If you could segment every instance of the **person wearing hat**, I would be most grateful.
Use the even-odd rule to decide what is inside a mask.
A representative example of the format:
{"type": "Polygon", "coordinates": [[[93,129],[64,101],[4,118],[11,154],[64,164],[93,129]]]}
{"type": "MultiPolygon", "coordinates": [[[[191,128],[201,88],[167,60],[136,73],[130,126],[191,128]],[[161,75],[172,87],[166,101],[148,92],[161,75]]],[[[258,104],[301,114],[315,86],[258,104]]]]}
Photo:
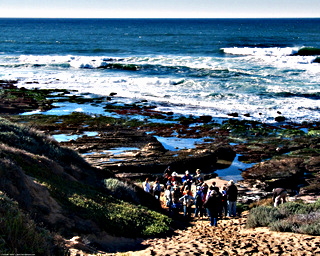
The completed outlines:
{"type": "Polygon", "coordinates": [[[173,184],[177,184],[178,182],[178,174],[175,172],[173,172],[171,178],[172,185],[173,184]]]}
{"type": "Polygon", "coordinates": [[[192,182],[193,182],[192,177],[189,173],[188,169],[185,173],[185,174],[182,178],[182,183],[187,186],[189,190],[191,190],[191,186],[192,182]]]}

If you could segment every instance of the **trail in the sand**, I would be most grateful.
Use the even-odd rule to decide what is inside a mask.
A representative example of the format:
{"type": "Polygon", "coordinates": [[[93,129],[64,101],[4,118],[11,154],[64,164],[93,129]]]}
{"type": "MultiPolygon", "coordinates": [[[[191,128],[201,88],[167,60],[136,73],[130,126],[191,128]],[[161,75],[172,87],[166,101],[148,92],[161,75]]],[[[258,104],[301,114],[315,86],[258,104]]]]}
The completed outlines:
{"type": "Polygon", "coordinates": [[[192,222],[192,226],[184,230],[177,230],[175,235],[166,238],[145,240],[143,244],[148,246],[145,250],[134,252],[129,252],[128,255],[320,255],[320,236],[311,236],[299,234],[274,232],[270,231],[266,228],[245,229],[246,218],[246,214],[240,218],[220,220],[217,227],[209,227],[209,222],[207,219],[203,220],[199,220],[192,222]]]}

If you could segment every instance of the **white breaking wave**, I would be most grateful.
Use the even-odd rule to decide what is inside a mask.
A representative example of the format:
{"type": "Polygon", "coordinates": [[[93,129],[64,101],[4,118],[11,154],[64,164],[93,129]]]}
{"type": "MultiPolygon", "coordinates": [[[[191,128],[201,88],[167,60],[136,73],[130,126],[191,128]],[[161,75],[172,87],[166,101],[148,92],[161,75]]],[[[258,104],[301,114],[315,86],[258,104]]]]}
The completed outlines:
{"type": "Polygon", "coordinates": [[[297,47],[286,47],[284,48],[278,47],[262,48],[254,47],[234,47],[230,48],[223,48],[221,49],[224,53],[234,55],[242,55],[263,56],[276,56],[278,57],[283,56],[287,56],[292,55],[298,52],[299,48],[297,47]]]}
{"type": "Polygon", "coordinates": [[[252,119],[257,119],[272,122],[278,111],[282,112],[286,117],[298,122],[306,120],[320,120],[320,110],[312,106],[318,106],[318,100],[311,99],[307,95],[319,95],[320,71],[318,63],[312,63],[313,56],[290,56],[297,48],[268,48],[263,49],[251,48],[225,48],[224,52],[243,53],[238,56],[217,56],[213,57],[161,55],[157,56],[103,56],[43,55],[0,56],[0,79],[19,80],[19,86],[30,88],[55,88],[75,90],[79,93],[88,93],[106,96],[115,91],[121,101],[133,102],[144,99],[157,106],[159,110],[170,111],[181,114],[206,115],[211,115],[215,117],[227,117],[227,113],[236,112],[240,115],[249,113],[252,119]],[[146,70],[142,72],[138,69],[133,72],[122,71],[116,67],[106,70],[97,68],[109,64],[146,66],[146,70]]]}

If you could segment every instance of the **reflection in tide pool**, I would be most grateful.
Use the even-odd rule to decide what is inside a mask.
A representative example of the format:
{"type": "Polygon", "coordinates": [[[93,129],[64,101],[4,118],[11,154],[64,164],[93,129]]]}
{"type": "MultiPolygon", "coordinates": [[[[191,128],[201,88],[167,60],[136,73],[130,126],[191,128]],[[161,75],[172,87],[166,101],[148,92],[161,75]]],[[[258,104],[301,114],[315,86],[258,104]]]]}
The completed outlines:
{"type": "Polygon", "coordinates": [[[219,169],[215,171],[219,178],[229,181],[229,180],[233,180],[236,182],[244,179],[242,177],[241,175],[241,172],[246,169],[251,167],[256,164],[252,163],[248,164],[241,162],[238,160],[239,154],[237,154],[234,160],[231,165],[227,168],[223,169],[219,169]]]}

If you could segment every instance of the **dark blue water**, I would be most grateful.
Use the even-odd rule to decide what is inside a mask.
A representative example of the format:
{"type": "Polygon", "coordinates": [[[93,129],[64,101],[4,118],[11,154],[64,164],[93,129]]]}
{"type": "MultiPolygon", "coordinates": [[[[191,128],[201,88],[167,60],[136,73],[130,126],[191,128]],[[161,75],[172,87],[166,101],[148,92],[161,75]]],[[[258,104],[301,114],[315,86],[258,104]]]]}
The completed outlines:
{"type": "Polygon", "coordinates": [[[180,114],[209,115],[216,117],[228,117],[227,113],[236,112],[244,119],[244,114],[250,114],[250,119],[272,122],[279,111],[290,120],[300,122],[320,119],[320,64],[314,61],[320,59],[320,55],[302,56],[295,55],[302,47],[311,47],[320,50],[320,19],[0,19],[0,79],[14,79],[19,81],[19,86],[31,87],[36,85],[42,88],[61,88],[77,90],[81,93],[93,93],[106,96],[111,92],[117,92],[122,99],[133,100],[146,100],[159,106],[159,110],[172,111],[180,114]]]}
{"type": "Polygon", "coordinates": [[[135,54],[139,55],[152,54],[169,54],[214,56],[218,54],[221,47],[295,47],[307,46],[320,47],[319,35],[320,27],[320,19],[0,19],[0,51],[6,54],[72,54],[97,55],[114,54],[124,56],[135,54]]]}

